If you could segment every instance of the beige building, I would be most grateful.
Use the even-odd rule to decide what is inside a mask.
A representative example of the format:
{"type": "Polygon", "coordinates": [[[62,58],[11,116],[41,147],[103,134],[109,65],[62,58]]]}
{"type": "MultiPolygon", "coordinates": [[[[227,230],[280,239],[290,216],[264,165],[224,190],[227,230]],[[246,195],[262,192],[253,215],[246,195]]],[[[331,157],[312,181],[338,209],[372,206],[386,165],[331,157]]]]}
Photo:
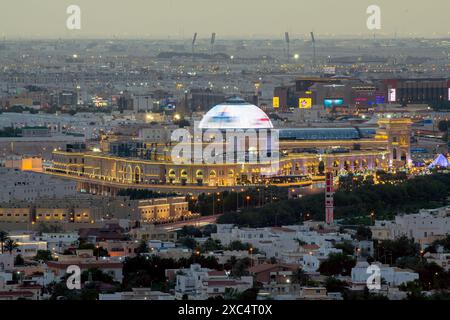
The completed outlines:
{"type": "Polygon", "coordinates": [[[165,198],[161,198],[146,200],[131,200],[127,197],[117,197],[113,198],[105,197],[92,196],[80,197],[82,196],[53,199],[40,199],[31,203],[25,202],[17,202],[0,204],[0,229],[3,228],[7,230],[17,230],[21,229],[25,230],[37,228],[40,223],[60,225],[65,230],[75,230],[80,228],[93,227],[99,227],[104,223],[113,219],[123,219],[133,221],[138,221],[144,224],[148,223],[166,221],[174,221],[193,216],[188,207],[188,203],[184,197],[165,198]]]}

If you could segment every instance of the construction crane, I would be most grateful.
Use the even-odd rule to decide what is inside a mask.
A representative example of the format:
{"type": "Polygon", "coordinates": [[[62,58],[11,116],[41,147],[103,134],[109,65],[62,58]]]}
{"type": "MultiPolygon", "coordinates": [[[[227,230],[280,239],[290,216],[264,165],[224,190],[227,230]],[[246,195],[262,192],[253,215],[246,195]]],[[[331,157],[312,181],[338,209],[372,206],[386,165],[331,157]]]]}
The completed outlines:
{"type": "Polygon", "coordinates": [[[192,58],[194,62],[195,60],[195,45],[197,38],[197,32],[195,32],[192,40],[192,58]]]}
{"type": "Polygon", "coordinates": [[[315,69],[316,65],[316,52],[315,37],[313,32],[311,32],[311,37],[313,49],[313,69],[315,69]]]}
{"type": "Polygon", "coordinates": [[[287,54],[287,59],[289,63],[290,60],[290,41],[289,32],[285,32],[285,38],[287,54]]]}
{"type": "Polygon", "coordinates": [[[214,53],[214,46],[216,38],[216,34],[214,31],[211,36],[211,57],[214,53]]]}

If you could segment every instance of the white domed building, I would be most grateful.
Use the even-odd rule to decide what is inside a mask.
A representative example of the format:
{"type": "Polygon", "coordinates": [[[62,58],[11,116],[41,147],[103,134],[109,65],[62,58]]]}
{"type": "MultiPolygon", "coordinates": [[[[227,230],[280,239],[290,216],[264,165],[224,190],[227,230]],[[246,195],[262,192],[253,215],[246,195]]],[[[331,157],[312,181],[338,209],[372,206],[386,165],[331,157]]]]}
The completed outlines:
{"type": "Polygon", "coordinates": [[[274,129],[271,121],[267,114],[258,107],[247,102],[239,98],[233,98],[214,107],[205,114],[199,125],[199,129],[218,129],[222,130],[231,129],[274,129]]]}

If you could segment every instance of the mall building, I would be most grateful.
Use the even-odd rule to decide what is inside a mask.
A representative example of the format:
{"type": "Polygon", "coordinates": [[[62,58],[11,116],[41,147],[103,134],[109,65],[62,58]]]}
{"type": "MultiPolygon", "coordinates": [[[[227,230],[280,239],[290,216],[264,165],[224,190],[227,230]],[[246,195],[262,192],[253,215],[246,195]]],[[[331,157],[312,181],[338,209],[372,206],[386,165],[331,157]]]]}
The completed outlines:
{"type": "MultiPolygon", "coordinates": [[[[182,186],[189,190],[206,187],[226,187],[258,185],[270,182],[270,177],[297,176],[321,176],[326,171],[333,171],[336,175],[348,172],[366,172],[393,167],[398,168],[411,164],[410,146],[411,120],[394,118],[382,119],[370,127],[359,127],[274,129],[271,120],[261,109],[240,99],[231,99],[211,109],[203,118],[198,127],[203,132],[210,130],[241,130],[251,129],[260,135],[262,131],[269,131],[269,138],[278,137],[277,160],[252,162],[246,160],[251,153],[256,151],[245,142],[245,161],[192,162],[191,159],[172,159],[171,152],[176,143],[146,143],[140,140],[134,144],[136,148],[145,149],[144,152],[134,152],[135,157],[126,157],[115,155],[108,151],[94,152],[78,149],[57,150],[53,154],[53,163],[44,169],[49,173],[72,178],[79,181],[81,188],[88,192],[93,191],[104,194],[111,194],[115,188],[133,188],[182,186]],[[274,173],[274,161],[277,165],[274,173]]],[[[214,141],[223,145],[225,151],[228,141],[214,141]]],[[[208,144],[205,133],[202,141],[204,145],[208,144]]],[[[224,159],[228,159],[224,153],[224,159]]]]}

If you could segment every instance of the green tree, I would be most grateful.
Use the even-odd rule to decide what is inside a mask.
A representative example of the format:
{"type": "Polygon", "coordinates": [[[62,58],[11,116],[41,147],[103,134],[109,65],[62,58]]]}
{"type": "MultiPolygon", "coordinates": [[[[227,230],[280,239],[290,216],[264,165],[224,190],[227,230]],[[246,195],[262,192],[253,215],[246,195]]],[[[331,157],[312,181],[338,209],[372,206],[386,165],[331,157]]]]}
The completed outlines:
{"type": "Polygon", "coordinates": [[[367,240],[371,240],[372,238],[372,233],[370,229],[370,228],[363,226],[358,226],[356,234],[356,239],[359,241],[367,240]]]}
{"type": "Polygon", "coordinates": [[[197,242],[191,237],[183,237],[178,240],[178,243],[182,246],[183,246],[192,250],[197,247],[197,242]]]}
{"type": "Polygon", "coordinates": [[[331,253],[327,259],[320,264],[319,271],[322,274],[329,276],[341,275],[345,276],[349,276],[352,268],[356,265],[356,261],[351,257],[347,255],[343,254],[335,254],[331,253]]]}
{"type": "Polygon", "coordinates": [[[14,240],[7,238],[4,244],[4,249],[10,253],[11,255],[13,251],[18,248],[18,245],[14,240]]]}
{"type": "Polygon", "coordinates": [[[232,276],[237,277],[248,276],[249,274],[248,268],[249,268],[251,264],[251,260],[248,258],[244,258],[242,259],[238,259],[234,265],[233,266],[231,272],[232,276]]]}
{"type": "Polygon", "coordinates": [[[214,240],[210,238],[203,243],[201,247],[203,251],[209,252],[211,251],[222,250],[223,248],[219,240],[214,240]]]}
{"type": "Polygon", "coordinates": [[[407,300],[426,300],[426,299],[425,295],[421,292],[423,291],[420,281],[416,280],[412,282],[408,282],[407,284],[403,284],[399,287],[401,291],[406,291],[407,293],[407,300]]]}
{"type": "Polygon", "coordinates": [[[38,250],[36,256],[32,259],[37,261],[41,260],[45,262],[54,260],[50,251],[46,250],[38,250]]]}
{"type": "Polygon", "coordinates": [[[342,281],[334,277],[328,277],[325,283],[325,286],[327,290],[327,292],[343,292],[347,289],[348,285],[348,283],[344,281],[342,281]]]}
{"type": "Polygon", "coordinates": [[[301,268],[300,268],[296,270],[293,275],[293,282],[302,286],[306,286],[310,279],[309,275],[301,268]]]}
{"type": "Polygon", "coordinates": [[[341,249],[342,250],[344,254],[349,255],[353,255],[355,252],[355,248],[353,244],[349,241],[343,241],[345,242],[338,243],[333,246],[337,249],[341,249]]]}
{"type": "Polygon", "coordinates": [[[24,258],[23,260],[22,254],[21,256],[20,254],[16,256],[14,261],[14,265],[17,266],[23,266],[25,263],[24,258]]]}
{"type": "Polygon", "coordinates": [[[408,239],[405,235],[395,240],[388,240],[377,242],[375,242],[375,246],[374,250],[376,257],[378,261],[386,263],[390,262],[395,263],[398,258],[405,257],[414,257],[419,255],[419,245],[415,243],[413,239],[408,239]]]}

